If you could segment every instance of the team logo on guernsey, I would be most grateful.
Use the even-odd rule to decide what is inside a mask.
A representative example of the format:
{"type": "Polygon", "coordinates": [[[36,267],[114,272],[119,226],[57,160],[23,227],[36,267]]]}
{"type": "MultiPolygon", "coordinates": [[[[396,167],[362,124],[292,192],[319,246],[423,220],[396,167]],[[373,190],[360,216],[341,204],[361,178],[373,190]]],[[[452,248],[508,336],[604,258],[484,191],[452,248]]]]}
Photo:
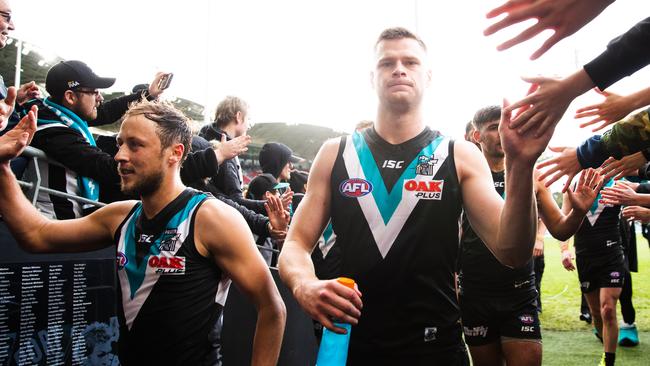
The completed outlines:
{"type": "Polygon", "coordinates": [[[415,198],[427,200],[441,200],[443,190],[444,180],[434,180],[428,181],[411,179],[404,181],[404,189],[408,192],[413,192],[415,198]]]}
{"type": "Polygon", "coordinates": [[[339,189],[340,193],[345,196],[355,198],[364,196],[372,192],[374,186],[370,182],[364,179],[358,178],[352,178],[344,181],[340,184],[339,189]]]}
{"type": "Polygon", "coordinates": [[[437,327],[427,327],[425,328],[424,329],[424,342],[427,342],[436,340],[437,331],[437,327]]]}
{"type": "Polygon", "coordinates": [[[533,324],[534,322],[534,318],[532,315],[528,314],[524,314],[519,317],[521,323],[526,324],[533,324]]]}
{"type": "Polygon", "coordinates": [[[128,263],[128,259],[124,253],[122,252],[118,252],[117,255],[117,263],[118,269],[123,269],[126,265],[128,263]]]}
{"type": "Polygon", "coordinates": [[[422,155],[418,157],[418,162],[416,166],[416,174],[419,175],[434,176],[434,168],[439,160],[431,156],[422,155]]]}
{"type": "Polygon", "coordinates": [[[177,229],[174,228],[170,229],[166,229],[161,236],[159,247],[159,251],[174,251],[180,236],[177,229]]]}
{"type": "Polygon", "coordinates": [[[156,274],[164,274],[181,275],[185,274],[185,257],[177,256],[167,256],[160,255],[156,256],[151,256],[148,261],[148,266],[152,268],[156,274]]]}

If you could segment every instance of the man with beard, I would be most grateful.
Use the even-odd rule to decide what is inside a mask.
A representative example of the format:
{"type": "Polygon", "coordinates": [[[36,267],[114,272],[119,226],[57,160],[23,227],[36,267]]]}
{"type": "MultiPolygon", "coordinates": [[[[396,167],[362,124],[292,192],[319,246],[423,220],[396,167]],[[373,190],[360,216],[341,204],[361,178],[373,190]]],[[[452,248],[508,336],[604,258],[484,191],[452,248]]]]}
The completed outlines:
{"type": "Polygon", "coordinates": [[[459,233],[458,224],[463,207],[476,230],[502,263],[515,267],[524,266],[531,258],[536,232],[536,209],[533,197],[533,165],[550,140],[550,132],[538,138],[528,135],[520,135],[508,128],[510,115],[502,115],[502,138],[509,175],[505,178],[509,193],[504,202],[494,189],[489,168],[477,148],[467,141],[453,141],[426,127],[422,106],[424,90],[432,83],[425,42],[404,28],[392,28],[383,31],[375,45],[375,62],[372,79],[379,101],[374,126],[349,136],[326,142],[318,154],[312,167],[306,195],[296,213],[280,257],[279,267],[281,276],[305,311],[330,330],[343,334],[345,330],[333,325],[333,319],[353,325],[348,356],[348,365],[465,365],[469,363],[461,335],[460,316],[454,285],[459,233]],[[337,276],[354,278],[359,290],[346,287],[335,280],[320,280],[315,276],[310,254],[330,217],[341,255],[337,276]]]}
{"type": "Polygon", "coordinates": [[[254,245],[252,237],[240,215],[233,209],[203,193],[185,187],[181,181],[179,170],[189,148],[191,133],[187,118],[169,104],[143,101],[128,110],[117,138],[119,150],[116,156],[123,192],[140,196],[141,201],[125,201],[113,203],[83,218],[72,220],[50,220],[42,216],[24,197],[9,167],[9,160],[20,153],[36,129],[36,107],[7,135],[12,141],[12,149],[5,149],[0,156],[0,211],[11,231],[23,248],[35,252],[73,252],[93,250],[116,244],[117,248],[118,274],[120,288],[119,315],[121,331],[119,348],[121,363],[127,365],[161,364],[170,365],[201,365],[210,355],[209,332],[220,314],[231,278],[257,308],[257,325],[252,358],[254,365],[274,365],[279,353],[286,315],[284,305],[268,269],[254,245]]]}

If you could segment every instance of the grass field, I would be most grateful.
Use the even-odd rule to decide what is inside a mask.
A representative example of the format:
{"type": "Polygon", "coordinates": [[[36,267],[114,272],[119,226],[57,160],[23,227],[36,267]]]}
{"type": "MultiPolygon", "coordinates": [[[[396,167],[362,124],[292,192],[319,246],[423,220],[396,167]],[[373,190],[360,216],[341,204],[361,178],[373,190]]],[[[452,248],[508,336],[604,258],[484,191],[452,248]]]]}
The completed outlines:
{"type": "MultiPolygon", "coordinates": [[[[562,266],[560,260],[560,252],[558,242],[551,238],[546,240],[545,251],[545,270],[542,282],[542,296],[543,312],[541,316],[541,322],[543,331],[544,353],[544,365],[597,365],[602,351],[602,344],[591,334],[591,327],[578,319],[580,306],[580,292],[577,272],[568,272],[562,266]]],[[[641,344],[633,348],[617,347],[617,365],[650,365],[650,252],[647,241],[639,235],[638,239],[639,273],[632,273],[633,291],[633,301],[636,312],[636,318],[637,328],[641,331],[639,335],[641,344]]],[[[618,320],[622,319],[619,310],[618,320]]]]}

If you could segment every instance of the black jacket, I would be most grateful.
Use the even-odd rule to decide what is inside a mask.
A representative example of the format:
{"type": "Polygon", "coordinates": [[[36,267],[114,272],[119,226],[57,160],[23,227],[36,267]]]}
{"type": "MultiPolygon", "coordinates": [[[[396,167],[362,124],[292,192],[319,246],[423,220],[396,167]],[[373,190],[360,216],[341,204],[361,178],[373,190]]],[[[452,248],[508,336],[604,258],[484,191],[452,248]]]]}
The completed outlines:
{"type": "Polygon", "coordinates": [[[638,23],[622,35],[610,41],[605,51],[584,66],[585,71],[587,72],[594,84],[603,90],[624,77],[632,74],[650,63],[650,18],[646,18],[638,23]]]}
{"type": "MultiPolygon", "coordinates": [[[[233,158],[223,162],[217,174],[211,177],[209,184],[208,182],[210,192],[220,193],[237,203],[259,214],[265,214],[264,201],[260,200],[252,200],[244,198],[242,188],[243,183],[240,174],[241,169],[238,158],[233,158]]],[[[213,122],[200,129],[199,136],[209,141],[214,140],[220,141],[222,135],[225,135],[227,140],[231,139],[225,132],[217,128],[213,122]]]]}

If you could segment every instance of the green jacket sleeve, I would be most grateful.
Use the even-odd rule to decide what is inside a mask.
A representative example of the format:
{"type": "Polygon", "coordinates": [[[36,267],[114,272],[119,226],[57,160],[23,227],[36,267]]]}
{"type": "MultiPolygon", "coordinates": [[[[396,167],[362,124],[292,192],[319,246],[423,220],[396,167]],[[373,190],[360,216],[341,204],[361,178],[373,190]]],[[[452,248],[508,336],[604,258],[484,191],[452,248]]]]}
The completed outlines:
{"type": "Polygon", "coordinates": [[[650,108],[641,112],[635,114],[617,123],[608,131],[603,134],[601,140],[602,145],[609,156],[619,159],[624,156],[632,154],[650,147],[650,116],[649,118],[650,108]]]}

